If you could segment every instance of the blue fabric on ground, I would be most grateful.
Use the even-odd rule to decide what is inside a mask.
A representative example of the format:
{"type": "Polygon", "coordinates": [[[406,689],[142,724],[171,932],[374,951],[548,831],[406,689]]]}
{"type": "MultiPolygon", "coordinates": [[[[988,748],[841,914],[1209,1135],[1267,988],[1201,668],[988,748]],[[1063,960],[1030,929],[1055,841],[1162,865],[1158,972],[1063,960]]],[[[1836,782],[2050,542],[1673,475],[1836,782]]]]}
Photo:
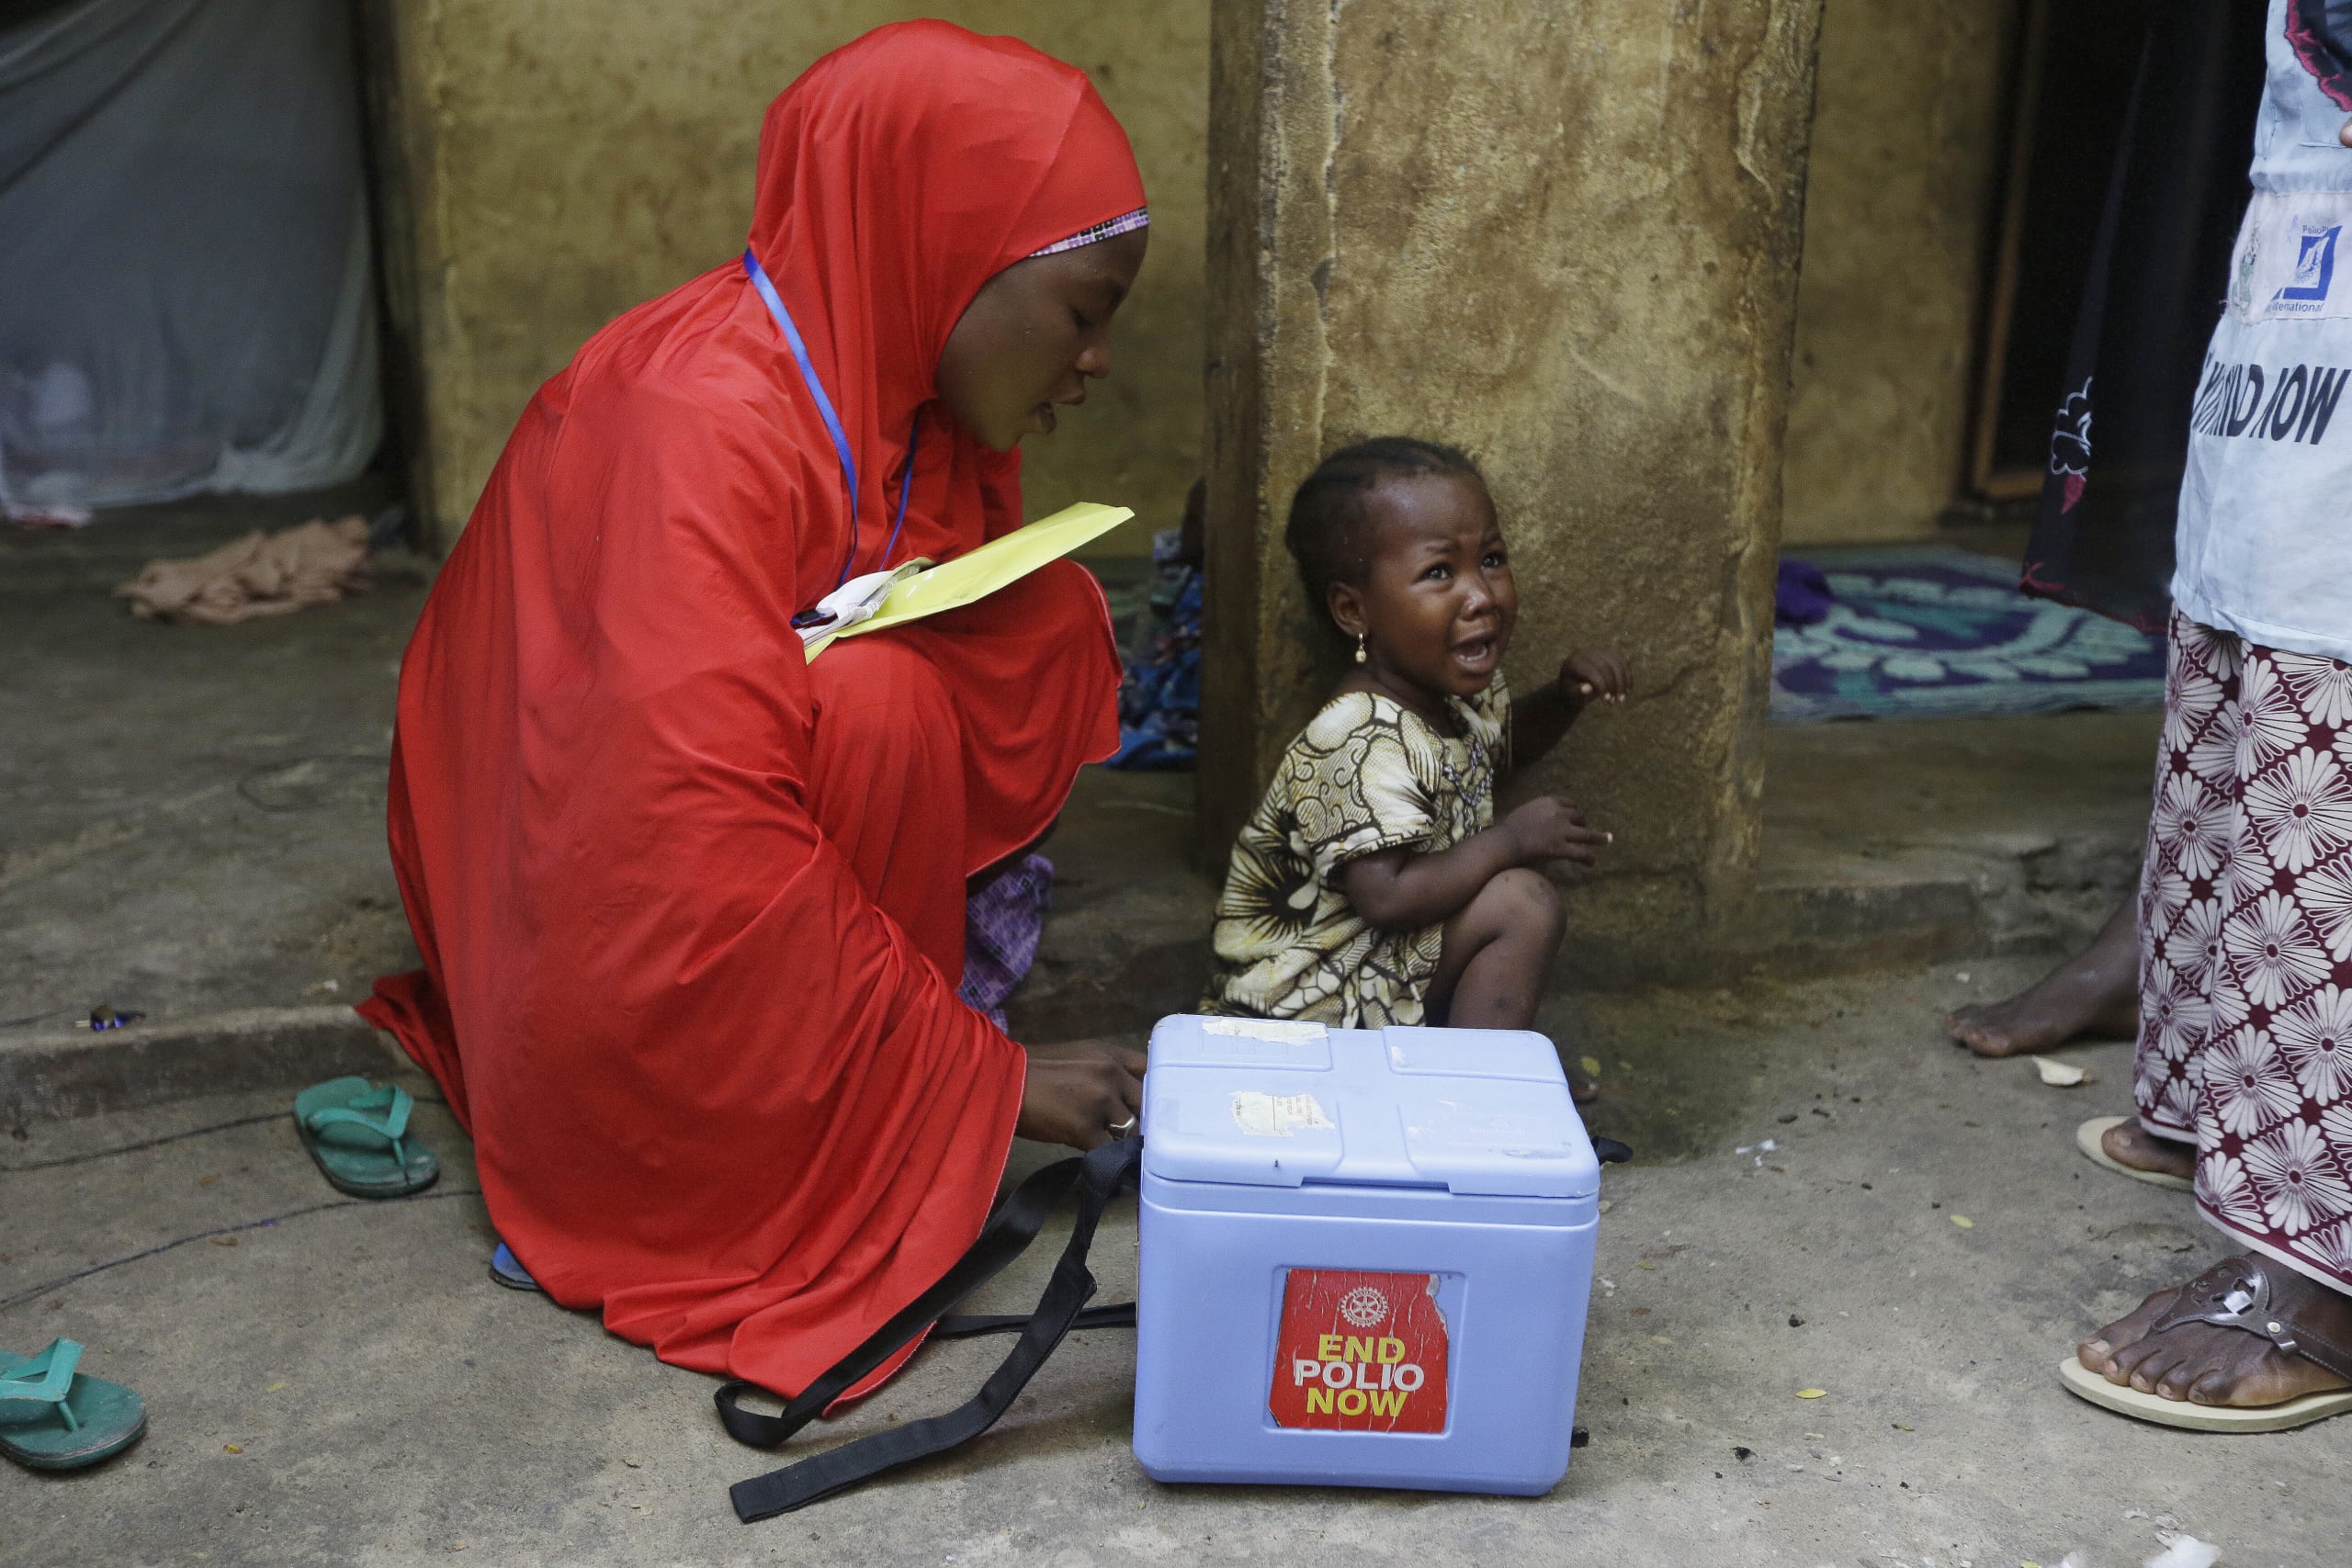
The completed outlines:
{"type": "Polygon", "coordinates": [[[1164,530],[1155,536],[1153,555],[1157,575],[1146,615],[1139,626],[1120,696],[1122,747],[1104,765],[1134,771],[1188,770],[1193,766],[1197,749],[1203,582],[1201,569],[1184,559],[1180,530],[1164,530]]]}
{"type": "Polygon", "coordinates": [[[2017,569],[2007,561],[1935,545],[1821,552],[1816,558],[1835,601],[1817,623],[1775,628],[1770,716],[1775,723],[1804,723],[1834,718],[2014,715],[2086,707],[2160,707],[2164,692],[2163,640],[2083,609],[2027,597],[2017,590],[2017,569]]]}

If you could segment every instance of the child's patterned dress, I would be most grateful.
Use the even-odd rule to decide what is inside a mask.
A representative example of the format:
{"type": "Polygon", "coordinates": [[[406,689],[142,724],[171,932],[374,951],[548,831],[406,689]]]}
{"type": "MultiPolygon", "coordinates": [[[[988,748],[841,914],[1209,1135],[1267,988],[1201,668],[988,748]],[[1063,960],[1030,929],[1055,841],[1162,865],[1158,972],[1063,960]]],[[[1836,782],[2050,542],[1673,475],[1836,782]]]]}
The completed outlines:
{"type": "Polygon", "coordinates": [[[1441,956],[1442,923],[1410,931],[1384,931],[1368,923],[1348,900],[1340,877],[1349,862],[1397,846],[1426,853],[1438,852],[1492,825],[1497,776],[1509,757],[1510,700],[1499,673],[1486,692],[1447,703],[1461,733],[1446,735],[1386,696],[1347,692],[1325,705],[1289,748],[1261,805],[1238,835],[1216,913],[1214,964],[1203,1012],[1317,1021],[1338,1028],[1422,1023],[1425,992],[1441,956]]]}

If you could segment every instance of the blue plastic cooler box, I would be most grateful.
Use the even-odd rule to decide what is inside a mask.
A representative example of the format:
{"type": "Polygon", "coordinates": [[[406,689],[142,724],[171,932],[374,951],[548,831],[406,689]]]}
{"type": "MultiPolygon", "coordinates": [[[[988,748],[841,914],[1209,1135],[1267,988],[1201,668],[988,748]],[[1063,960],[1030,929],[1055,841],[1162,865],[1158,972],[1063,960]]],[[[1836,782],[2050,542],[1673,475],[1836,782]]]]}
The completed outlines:
{"type": "Polygon", "coordinates": [[[1414,1028],[1351,1032],[1302,1023],[1172,1016],[1154,1030],[1145,1089],[1135,1450],[1146,1472],[1162,1481],[1347,1484],[1536,1495],[1566,1474],[1594,1253],[1600,1170],[1551,1042],[1537,1033],[1414,1028]]]}

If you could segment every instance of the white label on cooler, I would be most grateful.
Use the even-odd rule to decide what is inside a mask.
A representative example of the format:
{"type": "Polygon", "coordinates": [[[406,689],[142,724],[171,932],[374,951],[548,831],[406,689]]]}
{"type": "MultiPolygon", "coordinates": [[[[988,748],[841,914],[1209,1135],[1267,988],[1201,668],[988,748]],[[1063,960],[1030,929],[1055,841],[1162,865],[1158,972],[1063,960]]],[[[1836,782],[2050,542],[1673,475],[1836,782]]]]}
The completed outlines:
{"type": "Polygon", "coordinates": [[[1294,1129],[1331,1129],[1336,1126],[1312,1094],[1272,1095],[1256,1091],[1236,1091],[1231,1098],[1233,1120],[1246,1135],[1266,1137],[1291,1137],[1294,1129]]]}
{"type": "Polygon", "coordinates": [[[1328,1038],[1326,1026],[1315,1022],[1296,1021],[1220,1018],[1203,1019],[1204,1032],[1215,1035],[1285,1043],[1318,1041],[1328,1038]]]}

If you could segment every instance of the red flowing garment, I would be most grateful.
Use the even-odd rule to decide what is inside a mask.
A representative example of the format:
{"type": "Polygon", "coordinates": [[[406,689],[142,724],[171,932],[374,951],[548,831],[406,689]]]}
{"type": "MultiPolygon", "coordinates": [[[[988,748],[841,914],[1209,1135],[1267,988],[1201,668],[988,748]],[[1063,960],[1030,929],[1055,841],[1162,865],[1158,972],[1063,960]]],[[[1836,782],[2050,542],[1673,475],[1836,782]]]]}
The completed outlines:
{"type": "Polygon", "coordinates": [[[763,127],[751,244],[797,326],[857,460],[854,513],[834,445],[775,319],[734,263],[616,319],[535,395],[433,591],[402,665],[391,775],[390,844],[424,969],[381,981],[362,1010],[436,1078],[473,1138],[490,1216],[548,1294],[677,1364],[795,1393],[931,1283],[978,1235],[1006,1157],[1025,1077],[1023,1050],[959,1000],[966,876],[1037,838],[1061,807],[1079,766],[1115,750],[1118,660],[1105,604],[1088,573],[1061,562],[967,610],[834,647],[810,667],[790,619],[849,576],[881,568],[918,415],[911,496],[890,561],[951,558],[1019,525],[1018,457],[989,454],[934,402],[933,369],[951,329],[985,280],[1023,256],[1144,205],[1127,139],[1081,73],[1017,42],[924,21],[885,28],[820,61],[771,106],[763,127]]]}

